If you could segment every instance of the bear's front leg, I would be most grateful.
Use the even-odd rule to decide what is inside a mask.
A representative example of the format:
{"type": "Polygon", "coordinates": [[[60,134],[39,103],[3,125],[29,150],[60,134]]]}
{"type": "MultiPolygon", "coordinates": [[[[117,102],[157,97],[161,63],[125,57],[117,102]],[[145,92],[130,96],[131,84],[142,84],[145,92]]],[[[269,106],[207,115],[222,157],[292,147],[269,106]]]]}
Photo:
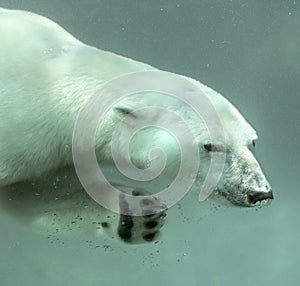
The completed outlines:
{"type": "MultiPolygon", "coordinates": [[[[159,236],[160,230],[164,223],[164,219],[166,216],[166,206],[161,203],[154,197],[149,198],[149,197],[140,200],[139,206],[130,205],[130,202],[126,198],[125,194],[120,194],[119,197],[120,215],[118,227],[117,231],[120,239],[127,243],[137,243],[150,242],[156,240],[159,236]],[[138,216],[130,215],[136,207],[139,207],[141,210],[142,216],[138,216]]],[[[150,196],[151,194],[145,191],[141,190],[136,190],[132,191],[132,196],[150,196]]]]}

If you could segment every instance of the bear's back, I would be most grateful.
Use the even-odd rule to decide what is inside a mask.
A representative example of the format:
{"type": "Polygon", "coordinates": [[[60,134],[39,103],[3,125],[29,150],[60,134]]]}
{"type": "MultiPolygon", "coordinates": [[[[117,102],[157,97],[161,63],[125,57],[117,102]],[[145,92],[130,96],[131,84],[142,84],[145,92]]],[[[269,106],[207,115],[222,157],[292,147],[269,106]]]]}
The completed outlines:
{"type": "Polygon", "coordinates": [[[11,49],[18,51],[20,54],[27,54],[29,51],[36,57],[44,56],[45,57],[61,52],[61,48],[65,46],[67,48],[71,46],[81,45],[82,43],[54,22],[45,17],[40,16],[30,12],[11,10],[0,8],[0,29],[1,53],[9,50],[11,54],[11,49]]]}

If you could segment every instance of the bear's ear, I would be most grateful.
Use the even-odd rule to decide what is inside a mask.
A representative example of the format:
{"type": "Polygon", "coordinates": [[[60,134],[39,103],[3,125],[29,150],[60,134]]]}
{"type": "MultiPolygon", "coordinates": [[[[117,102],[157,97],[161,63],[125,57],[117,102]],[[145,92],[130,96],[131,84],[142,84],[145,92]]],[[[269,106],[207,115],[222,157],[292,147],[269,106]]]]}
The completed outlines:
{"type": "Polygon", "coordinates": [[[115,113],[120,119],[124,119],[124,118],[129,115],[133,118],[137,118],[136,117],[133,112],[134,110],[131,106],[123,104],[118,104],[113,107],[114,114],[115,113]]]}

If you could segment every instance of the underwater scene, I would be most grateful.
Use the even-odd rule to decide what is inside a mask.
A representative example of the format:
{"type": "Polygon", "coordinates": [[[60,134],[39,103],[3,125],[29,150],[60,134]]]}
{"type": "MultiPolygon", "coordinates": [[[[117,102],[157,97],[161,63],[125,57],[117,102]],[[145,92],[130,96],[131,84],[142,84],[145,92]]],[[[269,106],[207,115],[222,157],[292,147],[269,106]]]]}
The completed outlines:
{"type": "Polygon", "coordinates": [[[300,153],[298,149],[300,140],[300,2],[296,0],[273,1],[269,0],[94,0],[90,1],[70,0],[61,1],[0,0],[0,13],[0,282],[0,286],[35,285],[51,286],[142,285],[219,285],[272,286],[299,285],[300,195],[296,177],[300,170],[300,153]]]}

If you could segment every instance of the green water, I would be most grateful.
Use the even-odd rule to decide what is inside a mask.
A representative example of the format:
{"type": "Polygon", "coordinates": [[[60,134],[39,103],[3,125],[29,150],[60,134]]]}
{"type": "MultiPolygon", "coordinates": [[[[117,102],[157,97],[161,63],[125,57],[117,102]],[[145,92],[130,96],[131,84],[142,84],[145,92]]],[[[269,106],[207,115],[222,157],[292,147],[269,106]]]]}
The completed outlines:
{"type": "Polygon", "coordinates": [[[47,16],[57,22],[83,42],[151,64],[161,69],[187,75],[199,80],[220,92],[234,104],[256,129],[259,135],[256,154],[273,188],[275,199],[271,206],[258,210],[247,210],[219,208],[215,209],[208,203],[198,203],[194,197],[188,196],[169,211],[168,220],[164,228],[163,238],[156,244],[133,246],[120,245],[112,242],[101,243],[91,237],[57,238],[53,240],[21,230],[9,216],[1,215],[0,220],[1,233],[0,240],[0,285],[7,286],[101,285],[223,285],[270,286],[299,285],[300,235],[300,198],[297,177],[300,167],[299,141],[300,137],[299,109],[300,105],[300,2],[284,0],[235,0],[231,1],[215,0],[120,0],[66,1],[0,0],[0,7],[29,10],[47,16]]]}

